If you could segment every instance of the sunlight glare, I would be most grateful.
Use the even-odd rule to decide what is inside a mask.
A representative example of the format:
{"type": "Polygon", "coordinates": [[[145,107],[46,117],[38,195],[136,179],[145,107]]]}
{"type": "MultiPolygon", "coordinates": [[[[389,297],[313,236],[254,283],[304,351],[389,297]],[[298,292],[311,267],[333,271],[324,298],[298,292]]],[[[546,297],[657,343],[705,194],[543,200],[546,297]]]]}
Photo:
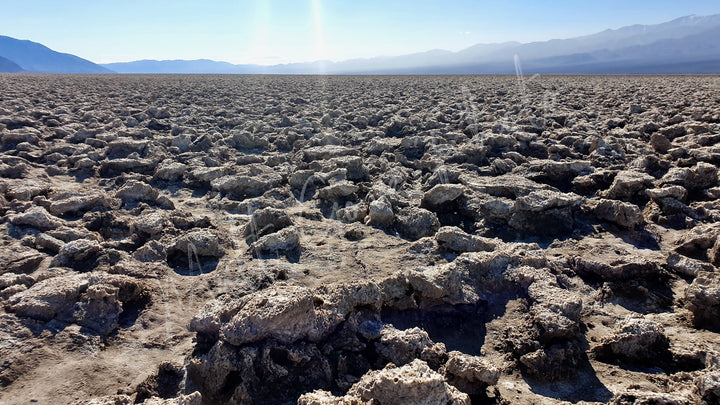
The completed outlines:
{"type": "Polygon", "coordinates": [[[326,71],[325,66],[326,57],[327,57],[324,37],[322,16],[321,9],[321,0],[312,0],[313,17],[315,40],[315,60],[319,61],[319,73],[323,75],[326,71]]]}

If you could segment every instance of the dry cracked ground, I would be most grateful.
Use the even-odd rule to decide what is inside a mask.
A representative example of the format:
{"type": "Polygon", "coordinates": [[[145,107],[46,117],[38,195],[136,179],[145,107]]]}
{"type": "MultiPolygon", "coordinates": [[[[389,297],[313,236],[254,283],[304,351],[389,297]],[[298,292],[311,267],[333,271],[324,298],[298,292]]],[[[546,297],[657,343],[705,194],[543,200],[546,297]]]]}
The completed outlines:
{"type": "Polygon", "coordinates": [[[1,75],[0,82],[0,401],[4,404],[51,403],[106,404],[520,404],[524,403],[715,404],[720,403],[720,189],[720,80],[716,77],[582,77],[443,76],[425,77],[87,76],[1,75]]]}

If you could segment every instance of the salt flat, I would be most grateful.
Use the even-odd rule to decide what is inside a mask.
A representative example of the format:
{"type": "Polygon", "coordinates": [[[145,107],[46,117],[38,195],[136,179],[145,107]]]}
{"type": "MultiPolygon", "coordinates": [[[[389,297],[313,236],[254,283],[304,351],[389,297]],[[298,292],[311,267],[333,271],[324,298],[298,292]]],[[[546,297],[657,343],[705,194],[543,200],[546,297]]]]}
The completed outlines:
{"type": "Polygon", "coordinates": [[[257,403],[451,403],[715,403],[720,400],[720,224],[720,77],[710,76],[153,76],[0,75],[0,403],[184,404],[257,403]]]}

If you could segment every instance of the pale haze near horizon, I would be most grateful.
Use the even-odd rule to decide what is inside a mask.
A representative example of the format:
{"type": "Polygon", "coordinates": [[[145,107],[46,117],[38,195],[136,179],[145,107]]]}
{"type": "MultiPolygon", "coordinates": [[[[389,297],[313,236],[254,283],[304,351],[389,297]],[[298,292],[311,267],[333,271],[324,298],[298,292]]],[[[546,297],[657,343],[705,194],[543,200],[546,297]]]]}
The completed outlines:
{"type": "Polygon", "coordinates": [[[299,0],[295,1],[265,0],[209,1],[202,2],[182,1],[169,2],[149,1],[12,1],[0,0],[0,8],[4,15],[0,34],[41,43],[59,52],[71,53],[98,63],[123,62],[145,59],[209,59],[234,63],[271,64],[311,61],[324,59],[336,61],[385,55],[390,56],[437,49],[456,51],[478,43],[493,43],[509,41],[529,42],[578,36],[635,24],[656,24],[690,14],[707,15],[720,13],[720,3],[716,1],[555,1],[541,2],[525,1],[503,2],[452,0],[437,2],[418,0],[387,1],[299,0]]]}

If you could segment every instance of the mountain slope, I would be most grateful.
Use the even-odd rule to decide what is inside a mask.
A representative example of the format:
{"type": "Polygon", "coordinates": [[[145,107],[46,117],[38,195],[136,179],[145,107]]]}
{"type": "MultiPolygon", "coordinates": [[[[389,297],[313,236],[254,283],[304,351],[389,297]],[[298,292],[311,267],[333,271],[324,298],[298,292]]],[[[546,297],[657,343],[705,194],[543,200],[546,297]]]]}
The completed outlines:
{"type": "Polygon", "coordinates": [[[113,73],[108,69],[94,63],[71,54],[61,53],[52,50],[41,44],[26,40],[20,40],[5,36],[0,36],[0,56],[12,61],[24,70],[29,72],[48,73],[113,73]]]}
{"type": "Polygon", "coordinates": [[[628,60],[637,59],[652,60],[658,62],[670,62],[704,60],[710,55],[714,55],[720,59],[720,42],[709,40],[711,38],[720,38],[720,26],[702,33],[678,39],[665,39],[659,40],[650,44],[639,46],[632,46],[616,50],[607,50],[599,51],[595,53],[598,57],[604,60],[628,60]]]}
{"type": "Polygon", "coordinates": [[[478,44],[457,52],[437,50],[398,56],[356,59],[339,62],[321,61],[266,66],[254,65],[234,65],[229,63],[205,60],[187,61],[143,61],[108,64],[104,66],[122,73],[226,73],[313,74],[317,73],[338,74],[461,74],[484,73],[515,73],[514,57],[518,56],[526,73],[720,73],[720,19],[720,14],[708,16],[688,16],[653,25],[634,25],[573,38],[524,43],[510,42],[491,44],[478,44]]]}
{"type": "MultiPolygon", "coordinates": [[[[556,56],[593,52],[603,50],[613,50],[637,46],[649,45],[661,40],[674,39],[680,39],[690,36],[695,36],[720,27],[720,14],[709,16],[691,16],[683,17],[664,23],[652,25],[634,25],[612,30],[608,29],[601,32],[589,35],[566,39],[557,39],[520,44],[514,47],[507,47],[486,55],[483,60],[488,61],[506,60],[511,59],[516,54],[526,60],[556,56]]],[[[707,36],[708,41],[714,41],[713,36],[707,36]]]]}
{"type": "Polygon", "coordinates": [[[238,71],[238,66],[225,62],[218,62],[206,59],[198,60],[143,60],[125,63],[118,63],[100,64],[104,67],[118,73],[171,73],[175,74],[202,73],[206,73],[210,74],[217,73],[234,73],[238,71]]]}
{"type": "Polygon", "coordinates": [[[12,61],[6,58],[4,58],[0,56],[0,72],[5,73],[9,73],[22,72],[23,70],[21,67],[12,61]]]}
{"type": "Polygon", "coordinates": [[[409,65],[402,69],[393,71],[374,69],[372,73],[515,73],[514,56],[518,55],[525,72],[562,73],[720,73],[720,44],[717,40],[720,36],[720,15],[683,17],[658,25],[635,25],[570,39],[542,41],[523,44],[517,43],[495,44],[495,49],[485,44],[476,45],[448,56],[432,65],[416,69],[409,65]]]}

